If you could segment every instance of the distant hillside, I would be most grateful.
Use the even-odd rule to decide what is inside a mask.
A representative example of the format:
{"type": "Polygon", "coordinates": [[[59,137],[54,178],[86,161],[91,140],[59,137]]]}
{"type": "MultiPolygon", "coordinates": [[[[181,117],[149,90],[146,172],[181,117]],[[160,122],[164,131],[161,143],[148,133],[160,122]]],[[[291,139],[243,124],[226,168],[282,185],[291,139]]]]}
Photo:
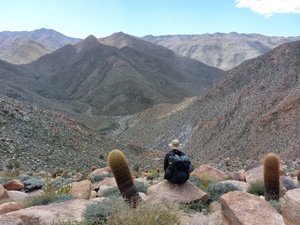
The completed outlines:
{"type": "Polygon", "coordinates": [[[258,34],[240,34],[233,32],[231,33],[218,33],[210,34],[188,35],[172,35],[154,36],[150,35],[142,38],[143,39],[168,48],[181,55],[196,59],[208,65],[219,68],[223,70],[228,70],[233,68],[246,60],[259,56],[276,47],[284,43],[300,40],[300,36],[296,37],[281,37],[271,36],[271,37],[258,34]]]}
{"type": "Polygon", "coordinates": [[[271,151],[277,153],[283,158],[288,160],[300,156],[299,150],[300,146],[300,82],[299,78],[300,70],[300,41],[284,44],[263,55],[247,61],[226,73],[221,81],[219,82],[203,96],[188,99],[178,105],[165,104],[156,106],[137,115],[129,120],[123,132],[115,133],[116,138],[132,142],[150,149],[166,149],[169,142],[174,138],[178,138],[184,143],[184,150],[196,160],[207,160],[221,157],[260,158],[267,152],[271,151]]]}
{"type": "Polygon", "coordinates": [[[81,41],[81,39],[68,37],[60,33],[53,30],[49,29],[42,28],[37,30],[31,31],[14,31],[12,32],[8,31],[0,32],[0,58],[9,62],[17,64],[23,64],[31,62],[46,54],[50,53],[68,44],[73,44],[81,41]]]}
{"type": "Polygon", "coordinates": [[[0,154],[1,158],[0,165],[0,171],[4,170],[9,162],[21,162],[21,170],[30,171],[45,171],[52,172],[57,168],[61,168],[68,171],[76,172],[90,172],[93,165],[99,168],[107,166],[106,157],[109,152],[114,149],[121,149],[129,160],[130,166],[137,164],[142,168],[147,169],[155,168],[158,166],[149,155],[156,157],[161,154],[158,152],[145,152],[143,148],[136,147],[127,143],[119,143],[109,138],[103,136],[81,124],[64,114],[50,110],[41,110],[35,105],[29,104],[23,101],[19,101],[2,96],[0,96],[0,154]]]}
{"type": "Polygon", "coordinates": [[[86,104],[90,107],[86,113],[96,115],[118,116],[131,115],[149,108],[156,104],[165,102],[174,103],[180,102],[186,97],[190,97],[202,94],[216,81],[222,76],[223,71],[206,65],[198,61],[177,55],[168,49],[164,48],[125,34],[120,33],[107,38],[110,39],[123,39],[124,46],[113,46],[105,45],[99,40],[93,36],[89,36],[83,41],[74,45],[67,45],[52,53],[44,56],[32,63],[24,66],[25,70],[30,70],[29,75],[39,81],[49,86],[44,89],[39,90],[39,93],[48,98],[52,98],[63,101],[77,101],[86,104]]]}

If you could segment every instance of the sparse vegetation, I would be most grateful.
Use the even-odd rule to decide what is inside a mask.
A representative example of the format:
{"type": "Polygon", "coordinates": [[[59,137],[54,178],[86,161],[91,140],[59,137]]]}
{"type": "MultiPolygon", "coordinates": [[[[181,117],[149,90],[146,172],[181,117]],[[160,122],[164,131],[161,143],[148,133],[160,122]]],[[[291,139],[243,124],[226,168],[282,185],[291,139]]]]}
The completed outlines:
{"type": "Polygon", "coordinates": [[[162,225],[177,224],[179,223],[178,210],[175,205],[166,205],[146,204],[138,206],[136,209],[132,210],[129,205],[119,199],[107,199],[92,205],[87,206],[84,215],[85,220],[89,222],[89,224],[93,225],[97,224],[116,225],[125,225],[129,224],[140,225],[155,225],[157,224],[162,225]]]}
{"type": "Polygon", "coordinates": [[[250,183],[250,186],[247,191],[248,193],[258,196],[264,196],[264,184],[263,180],[257,180],[257,181],[250,183]]]}
{"type": "Polygon", "coordinates": [[[229,191],[234,191],[241,190],[238,187],[230,183],[220,182],[219,183],[215,183],[209,184],[208,188],[207,189],[207,193],[212,201],[219,201],[221,196],[226,193],[231,192],[229,191]]]}

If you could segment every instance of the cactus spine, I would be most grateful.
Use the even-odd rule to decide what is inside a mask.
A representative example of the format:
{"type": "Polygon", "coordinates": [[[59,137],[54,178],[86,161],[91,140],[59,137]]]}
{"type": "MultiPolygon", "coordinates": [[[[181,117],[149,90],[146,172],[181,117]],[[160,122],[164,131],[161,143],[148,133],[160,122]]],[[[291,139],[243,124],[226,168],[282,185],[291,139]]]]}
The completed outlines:
{"type": "Polygon", "coordinates": [[[263,162],[264,174],[264,180],[265,194],[265,198],[267,201],[272,200],[279,200],[280,185],[279,181],[280,177],[280,162],[279,158],[276,154],[272,153],[268,153],[264,158],[263,162]]]}
{"type": "Polygon", "coordinates": [[[116,149],[116,150],[111,151],[108,155],[107,159],[109,166],[113,173],[116,180],[117,185],[120,191],[122,196],[125,200],[129,201],[132,207],[135,208],[139,202],[140,201],[140,197],[138,193],[138,191],[133,182],[133,181],[129,168],[127,160],[125,156],[122,151],[116,149]]]}

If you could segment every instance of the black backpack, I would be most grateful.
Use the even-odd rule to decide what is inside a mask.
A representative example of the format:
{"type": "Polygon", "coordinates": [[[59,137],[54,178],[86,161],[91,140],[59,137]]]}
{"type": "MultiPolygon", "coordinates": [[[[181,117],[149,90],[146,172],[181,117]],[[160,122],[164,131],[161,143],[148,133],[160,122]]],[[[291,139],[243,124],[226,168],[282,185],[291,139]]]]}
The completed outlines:
{"type": "Polygon", "coordinates": [[[177,155],[172,152],[170,152],[169,160],[169,164],[165,172],[164,178],[175,184],[182,184],[186,182],[189,178],[189,174],[194,170],[194,166],[192,165],[190,160],[188,156],[186,155],[180,155],[182,156],[177,155]]]}

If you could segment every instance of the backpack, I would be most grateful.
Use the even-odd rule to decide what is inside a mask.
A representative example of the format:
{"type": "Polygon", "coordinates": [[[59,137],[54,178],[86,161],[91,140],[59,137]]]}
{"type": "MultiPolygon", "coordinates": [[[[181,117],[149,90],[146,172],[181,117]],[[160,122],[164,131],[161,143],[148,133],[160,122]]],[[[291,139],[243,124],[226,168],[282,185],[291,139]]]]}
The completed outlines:
{"type": "Polygon", "coordinates": [[[182,184],[186,182],[189,178],[189,174],[194,170],[194,166],[192,165],[190,160],[188,156],[187,155],[183,155],[181,156],[177,155],[172,152],[170,152],[169,160],[169,164],[165,172],[164,178],[170,181],[175,184],[182,184]]]}

